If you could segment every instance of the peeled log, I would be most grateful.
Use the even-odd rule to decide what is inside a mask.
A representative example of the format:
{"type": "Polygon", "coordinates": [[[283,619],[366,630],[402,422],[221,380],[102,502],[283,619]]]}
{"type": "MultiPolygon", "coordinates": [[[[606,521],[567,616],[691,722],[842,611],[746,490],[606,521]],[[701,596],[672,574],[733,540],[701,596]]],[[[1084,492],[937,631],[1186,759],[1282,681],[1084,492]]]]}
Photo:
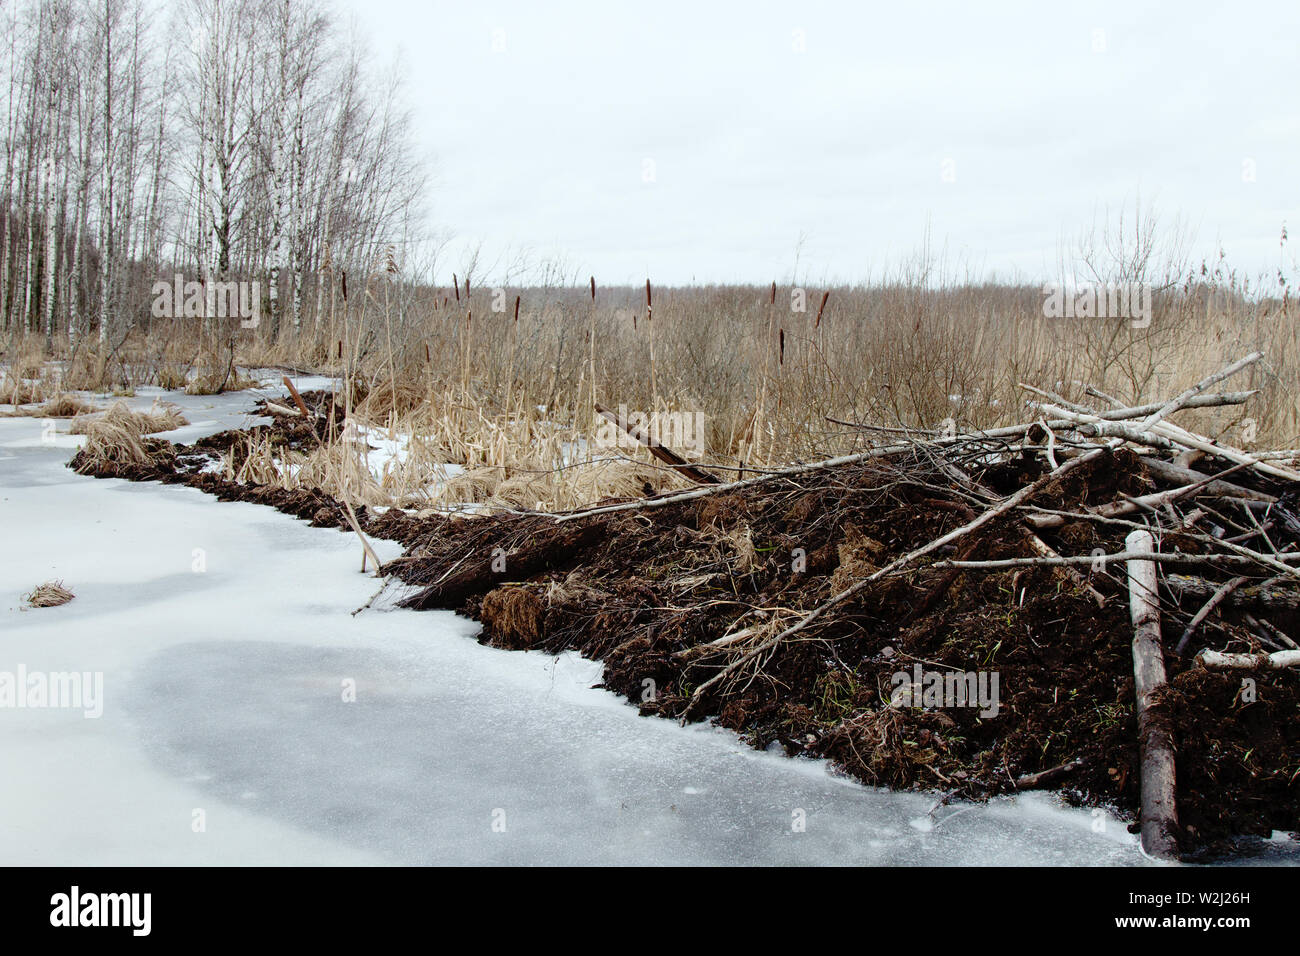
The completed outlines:
{"type": "MultiPolygon", "coordinates": [[[[1175,760],[1171,715],[1161,693],[1166,683],[1161,636],[1156,562],[1131,558],[1127,563],[1131,618],[1134,630],[1132,649],[1139,734],[1141,781],[1141,843],[1144,851],[1154,857],[1173,860],[1178,858],[1175,760]]],[[[1126,551],[1151,553],[1155,550],[1152,535],[1144,530],[1135,530],[1126,539],[1126,551]]]]}
{"type": "Polygon", "coordinates": [[[1300,650],[1292,650],[1280,651],[1268,654],[1224,653],[1206,649],[1197,654],[1197,662],[1209,669],[1237,669],[1252,670],[1259,668],[1282,669],[1288,667],[1300,666],[1300,650]]]}

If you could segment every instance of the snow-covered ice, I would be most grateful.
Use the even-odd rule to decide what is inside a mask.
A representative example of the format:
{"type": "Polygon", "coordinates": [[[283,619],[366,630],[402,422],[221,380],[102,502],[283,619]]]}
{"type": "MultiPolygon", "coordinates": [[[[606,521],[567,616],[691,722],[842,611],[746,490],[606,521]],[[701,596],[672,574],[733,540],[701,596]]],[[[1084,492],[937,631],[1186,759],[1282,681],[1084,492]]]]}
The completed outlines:
{"type": "MultiPolygon", "coordinates": [[[[616,696],[593,688],[601,667],[575,656],[500,651],[475,642],[476,624],[446,612],[362,611],[379,582],[360,572],[360,550],[353,536],[308,525],[259,505],[223,503],[190,488],[79,477],[65,466],[76,440],[41,441],[40,419],[0,419],[0,671],[103,672],[103,716],[90,720],[78,709],[0,709],[0,750],[6,761],[0,796],[0,860],[10,864],[1135,864],[1145,862],[1123,823],[1037,795],[973,806],[951,805],[926,818],[935,796],[871,790],[830,774],[825,764],[754,752],[726,731],[643,717],[616,696]],[[77,597],[63,607],[23,611],[21,594],[47,579],[62,579],[77,597]]],[[[204,398],[167,393],[194,423],[166,436],[180,442],[246,422],[249,393],[204,398]]],[[[156,393],[143,389],[132,405],[148,406],[156,393]]],[[[396,544],[376,542],[384,559],[398,553],[396,544]]]]}

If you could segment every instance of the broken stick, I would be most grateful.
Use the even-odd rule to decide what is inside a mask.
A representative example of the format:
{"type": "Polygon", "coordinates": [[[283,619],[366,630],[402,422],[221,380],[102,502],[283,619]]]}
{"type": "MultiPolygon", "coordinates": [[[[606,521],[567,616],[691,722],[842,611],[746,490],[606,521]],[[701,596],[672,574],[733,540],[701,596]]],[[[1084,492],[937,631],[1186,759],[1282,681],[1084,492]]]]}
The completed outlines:
{"type": "Polygon", "coordinates": [[[650,451],[652,455],[680,473],[699,484],[721,484],[720,479],[712,473],[692,464],[649,434],[636,426],[624,420],[622,416],[596,403],[595,408],[597,413],[620,428],[636,441],[650,451]]]}
{"type": "Polygon", "coordinates": [[[382,562],[373,549],[362,530],[355,513],[345,498],[343,502],[346,520],[359,539],[363,549],[362,571],[365,572],[365,559],[367,555],[373,561],[377,572],[382,571],[382,562]]]}
{"type": "Polygon", "coordinates": [[[1238,576],[1221,586],[1205,603],[1198,611],[1184,631],[1175,649],[1175,653],[1181,655],[1198,627],[1215,608],[1236,589],[1251,579],[1245,576],[1238,576]]]}

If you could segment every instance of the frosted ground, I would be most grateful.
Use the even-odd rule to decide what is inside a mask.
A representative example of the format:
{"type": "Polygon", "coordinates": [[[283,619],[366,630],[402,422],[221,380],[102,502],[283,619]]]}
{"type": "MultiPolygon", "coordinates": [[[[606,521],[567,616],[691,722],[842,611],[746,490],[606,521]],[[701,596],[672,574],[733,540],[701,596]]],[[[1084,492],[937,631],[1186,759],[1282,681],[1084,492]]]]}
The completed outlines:
{"type": "MultiPolygon", "coordinates": [[[[831,775],[825,764],[752,751],[727,731],[643,717],[616,696],[594,688],[601,667],[575,656],[500,651],[475,642],[476,624],[448,612],[356,611],[378,590],[377,579],[361,573],[357,540],[256,505],[222,503],[194,489],[79,477],[65,466],[79,441],[61,420],[53,442],[42,442],[40,419],[7,418],[0,428],[0,670],[103,672],[103,716],[93,720],[72,709],[0,709],[0,861],[10,864],[89,865],[112,864],[1136,864],[1145,862],[1123,822],[1066,807],[1044,793],[930,812],[935,796],[872,790],[831,775]],[[24,611],[20,595],[47,579],[62,579],[78,596],[64,607],[24,611]],[[193,570],[199,548],[207,570],[193,570]]],[[[163,435],[179,442],[249,423],[253,392],[205,398],[142,388],[131,405],[146,408],[158,394],[180,405],[193,425],[163,435]]],[[[1295,844],[1278,840],[1269,857],[1295,860],[1295,844]]],[[[399,552],[396,544],[375,542],[385,560],[399,552]]]]}

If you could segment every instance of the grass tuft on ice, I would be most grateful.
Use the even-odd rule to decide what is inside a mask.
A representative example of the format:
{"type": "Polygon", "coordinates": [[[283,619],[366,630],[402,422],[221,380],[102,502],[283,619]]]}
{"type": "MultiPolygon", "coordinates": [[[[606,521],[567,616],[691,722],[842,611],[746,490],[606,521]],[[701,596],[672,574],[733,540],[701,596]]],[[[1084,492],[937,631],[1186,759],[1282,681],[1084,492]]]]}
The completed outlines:
{"type": "Polygon", "coordinates": [[[63,585],[62,581],[49,581],[40,585],[23,597],[27,604],[34,608],[42,608],[60,606],[69,602],[76,596],[63,585]]]}

